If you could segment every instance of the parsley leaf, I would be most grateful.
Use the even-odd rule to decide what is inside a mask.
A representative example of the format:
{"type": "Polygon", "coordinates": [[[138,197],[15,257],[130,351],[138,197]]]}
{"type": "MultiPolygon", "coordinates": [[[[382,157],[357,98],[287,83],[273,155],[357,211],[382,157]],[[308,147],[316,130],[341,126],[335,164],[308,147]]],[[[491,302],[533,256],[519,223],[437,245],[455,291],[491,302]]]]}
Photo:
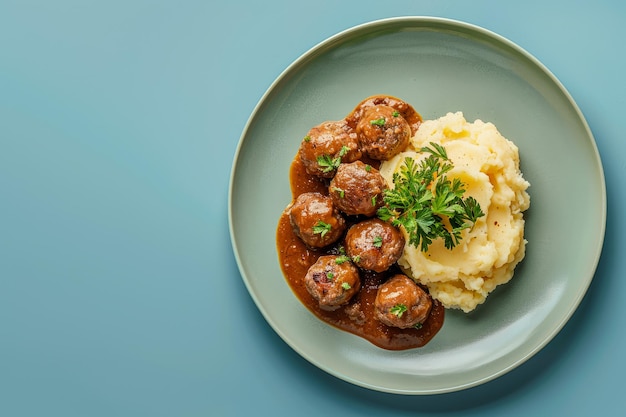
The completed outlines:
{"type": "Polygon", "coordinates": [[[313,233],[316,234],[321,234],[322,239],[332,228],[333,227],[331,225],[319,220],[313,227],[313,233]]]}
{"type": "Polygon", "coordinates": [[[384,126],[386,121],[384,117],[381,117],[377,119],[370,120],[370,123],[371,125],[384,126]]]}
{"type": "Polygon", "coordinates": [[[338,187],[333,187],[333,191],[338,193],[340,198],[344,198],[345,196],[345,190],[342,189],[338,187]]]}
{"type": "Polygon", "coordinates": [[[379,248],[382,246],[383,240],[381,236],[375,236],[373,240],[373,246],[379,248]]]}
{"type": "Polygon", "coordinates": [[[331,171],[337,168],[340,164],[340,158],[336,158],[332,159],[329,155],[325,154],[317,157],[317,161],[319,166],[323,168],[322,172],[326,173],[331,171]]]}
{"type": "Polygon", "coordinates": [[[389,311],[389,312],[395,315],[399,318],[401,318],[403,314],[403,313],[407,311],[407,307],[403,304],[395,304],[389,311]]]}
{"type": "Polygon", "coordinates": [[[338,265],[340,265],[350,260],[350,258],[346,255],[340,255],[335,259],[335,263],[338,265]]]}
{"type": "Polygon", "coordinates": [[[351,285],[347,282],[343,282],[341,285],[344,290],[348,290],[352,288],[351,285]]]}
{"type": "Polygon", "coordinates": [[[472,197],[463,198],[465,191],[464,184],[457,178],[450,180],[446,175],[453,167],[443,146],[431,142],[429,147],[423,147],[420,151],[430,154],[418,162],[408,156],[399,170],[393,176],[394,188],[386,190],[383,195],[385,205],[376,212],[380,220],[389,221],[396,227],[403,227],[409,236],[408,243],[426,252],[433,241],[439,238],[443,239],[446,249],[452,249],[460,242],[462,230],[470,227],[484,214],[478,202],[472,197]]]}
{"type": "Polygon", "coordinates": [[[326,154],[318,156],[316,160],[319,166],[323,168],[321,172],[326,173],[338,168],[341,163],[343,157],[350,151],[349,147],[344,145],[340,150],[337,157],[333,158],[330,155],[326,154]]]}

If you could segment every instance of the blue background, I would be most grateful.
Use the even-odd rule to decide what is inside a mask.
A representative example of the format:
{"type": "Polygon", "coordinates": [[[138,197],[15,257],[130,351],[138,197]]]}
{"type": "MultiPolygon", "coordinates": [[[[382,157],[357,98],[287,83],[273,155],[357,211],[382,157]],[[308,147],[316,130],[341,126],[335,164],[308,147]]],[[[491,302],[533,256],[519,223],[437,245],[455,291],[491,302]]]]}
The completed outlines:
{"type": "MultiPolygon", "coordinates": [[[[184,1],[0,1],[0,416],[238,416],[242,415],[453,416],[615,415],[625,412],[626,400],[623,389],[626,304],[626,257],[619,241],[626,235],[623,213],[626,166],[624,134],[626,3],[617,1],[369,1],[184,1]],[[252,110],[272,81],[296,58],[322,40],[354,25],[381,18],[404,15],[427,15],[456,19],[479,25],[513,41],[542,61],[569,90],[588,120],[603,160],[608,194],[608,218],[604,250],[593,283],[575,315],[553,341],[525,364],[495,381],[459,393],[410,397],[374,392],[348,384],[314,367],[291,350],[265,322],[246,290],[234,260],[227,224],[228,179],[238,140],[252,110]]],[[[572,224],[570,239],[584,239],[572,224]]]]}

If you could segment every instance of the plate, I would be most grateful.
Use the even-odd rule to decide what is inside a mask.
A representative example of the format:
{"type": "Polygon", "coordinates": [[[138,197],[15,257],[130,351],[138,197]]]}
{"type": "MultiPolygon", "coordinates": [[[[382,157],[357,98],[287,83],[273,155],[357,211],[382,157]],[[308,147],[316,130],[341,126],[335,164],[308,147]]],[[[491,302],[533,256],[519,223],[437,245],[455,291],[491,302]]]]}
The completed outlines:
{"type": "Polygon", "coordinates": [[[348,382],[375,390],[403,394],[430,394],[456,391],[484,383],[508,372],[532,357],[560,331],[578,306],[592,280],[602,249],[606,220],[606,193],[603,170],[594,138],[578,106],[556,77],[533,56],[502,36],[464,22],[428,17],[403,17],[375,21],[350,28],[318,44],[291,64],[272,84],[253,111],[242,134],[232,168],[229,193],[229,225],[234,253],[244,282],[264,318],[288,345],[317,367],[348,382]],[[496,289],[483,304],[470,314],[448,310],[443,328],[426,347],[398,352],[383,350],[356,336],[328,326],[310,313],[296,298],[285,281],[277,259],[275,235],[278,218],[291,198],[288,176],[289,166],[305,133],[321,121],[342,119],[363,98],[377,94],[395,95],[413,105],[425,119],[433,119],[452,111],[462,111],[469,122],[478,119],[495,123],[501,133],[519,147],[523,175],[530,183],[531,208],[526,212],[527,253],[511,282],[496,289]]]}

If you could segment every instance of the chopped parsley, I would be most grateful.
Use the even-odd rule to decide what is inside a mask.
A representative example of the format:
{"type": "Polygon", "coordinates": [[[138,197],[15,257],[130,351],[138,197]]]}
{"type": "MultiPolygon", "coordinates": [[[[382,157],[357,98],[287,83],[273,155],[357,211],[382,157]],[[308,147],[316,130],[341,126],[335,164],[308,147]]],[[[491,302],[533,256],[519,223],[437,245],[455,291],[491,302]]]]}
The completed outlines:
{"type": "Polygon", "coordinates": [[[342,189],[337,187],[333,187],[333,191],[337,193],[338,193],[340,198],[344,198],[345,194],[345,191],[342,189]]]}
{"type": "Polygon", "coordinates": [[[338,157],[333,159],[328,155],[324,155],[318,156],[317,159],[318,165],[322,168],[322,172],[326,173],[331,171],[335,169],[340,165],[341,159],[338,157]]]}
{"type": "Polygon", "coordinates": [[[399,318],[401,318],[403,314],[403,313],[407,311],[407,307],[403,304],[396,304],[388,311],[392,314],[393,314],[399,318]]]}
{"type": "Polygon", "coordinates": [[[370,124],[373,125],[380,126],[384,126],[386,121],[384,117],[381,117],[377,119],[370,120],[370,124]]]}
{"type": "Polygon", "coordinates": [[[316,234],[321,234],[322,239],[332,228],[333,227],[331,225],[319,220],[313,227],[313,233],[316,234]]]}
{"type": "Polygon", "coordinates": [[[344,290],[348,290],[352,288],[351,285],[347,282],[343,282],[341,285],[344,290]]]}
{"type": "Polygon", "coordinates": [[[373,240],[373,246],[379,248],[382,246],[383,240],[381,236],[375,236],[373,240]]]}
{"type": "Polygon", "coordinates": [[[350,260],[350,258],[346,255],[340,255],[335,259],[335,263],[338,265],[340,265],[350,260]]]}
{"type": "Polygon", "coordinates": [[[341,163],[342,157],[346,155],[350,151],[349,147],[344,145],[339,152],[337,157],[333,158],[330,155],[326,154],[317,157],[317,161],[319,166],[323,168],[321,172],[326,173],[338,168],[341,163]]]}

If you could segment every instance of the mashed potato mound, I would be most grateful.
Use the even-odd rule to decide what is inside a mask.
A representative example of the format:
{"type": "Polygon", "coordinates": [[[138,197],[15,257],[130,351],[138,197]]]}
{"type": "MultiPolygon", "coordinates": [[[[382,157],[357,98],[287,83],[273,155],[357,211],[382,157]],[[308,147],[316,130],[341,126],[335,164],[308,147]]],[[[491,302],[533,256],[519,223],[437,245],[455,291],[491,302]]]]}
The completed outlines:
{"type": "Polygon", "coordinates": [[[501,135],[493,124],[477,120],[473,123],[467,122],[461,112],[448,114],[436,120],[423,121],[406,151],[383,163],[380,172],[392,188],[392,174],[398,170],[407,156],[418,160],[426,156],[416,151],[432,142],[443,145],[455,167],[448,174],[449,178],[457,177],[466,185],[465,197],[472,196],[478,201],[485,215],[478,220],[472,229],[464,229],[461,242],[452,250],[446,249],[441,239],[435,240],[425,254],[417,247],[406,245],[399,264],[415,281],[427,286],[432,296],[442,302],[445,307],[459,309],[469,313],[486,300],[487,295],[501,284],[507,283],[513,276],[515,266],[525,257],[524,220],[522,213],[530,206],[530,197],[526,191],[529,185],[520,172],[518,147],[501,135]]]}

